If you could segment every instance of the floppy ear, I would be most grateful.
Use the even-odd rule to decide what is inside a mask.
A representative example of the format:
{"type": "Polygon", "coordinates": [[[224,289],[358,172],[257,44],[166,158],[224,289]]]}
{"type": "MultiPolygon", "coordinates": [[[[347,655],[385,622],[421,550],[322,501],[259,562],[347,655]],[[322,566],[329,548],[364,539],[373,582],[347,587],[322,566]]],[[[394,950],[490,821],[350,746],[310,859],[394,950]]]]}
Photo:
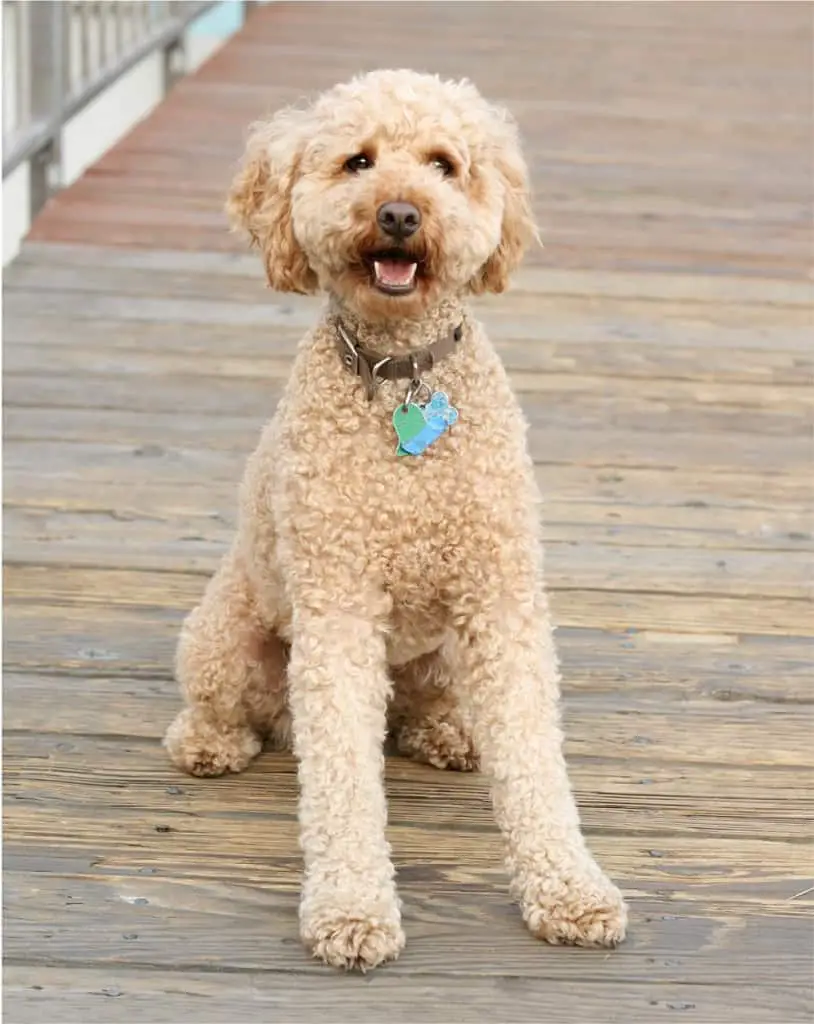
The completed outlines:
{"type": "Polygon", "coordinates": [[[292,224],[291,193],[298,174],[302,146],[305,140],[303,125],[305,117],[302,111],[283,110],[267,122],[252,125],[241,167],[233,181],[228,196],[226,209],[234,229],[243,228],[262,253],[269,285],[279,291],[310,293],[316,289],[317,279],[295,237],[292,224]]]}
{"type": "Polygon", "coordinates": [[[531,206],[530,187],[528,170],[520,149],[516,126],[506,113],[499,112],[499,127],[496,133],[493,164],[504,190],[504,203],[500,243],[471,283],[471,290],[478,295],[486,291],[498,293],[507,289],[510,276],[518,267],[527,249],[533,241],[540,241],[531,206]]]}

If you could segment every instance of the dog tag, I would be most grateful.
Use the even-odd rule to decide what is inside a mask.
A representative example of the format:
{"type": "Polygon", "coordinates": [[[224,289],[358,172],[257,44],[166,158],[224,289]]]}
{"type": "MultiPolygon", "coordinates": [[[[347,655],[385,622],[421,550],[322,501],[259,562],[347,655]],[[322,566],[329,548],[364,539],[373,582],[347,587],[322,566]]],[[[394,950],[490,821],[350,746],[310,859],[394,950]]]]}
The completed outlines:
{"type": "Polygon", "coordinates": [[[420,406],[414,403],[402,404],[397,407],[393,415],[393,423],[398,439],[398,443],[396,451],[399,456],[410,455],[417,456],[421,454],[451,426],[458,420],[458,411],[449,404],[448,396],[443,392],[434,392],[426,406],[420,406]]]}
{"type": "Polygon", "coordinates": [[[393,414],[393,425],[398,438],[397,455],[406,455],[411,453],[403,445],[410,442],[422,431],[426,424],[422,408],[418,404],[411,403],[407,404],[399,404],[393,414]]]}

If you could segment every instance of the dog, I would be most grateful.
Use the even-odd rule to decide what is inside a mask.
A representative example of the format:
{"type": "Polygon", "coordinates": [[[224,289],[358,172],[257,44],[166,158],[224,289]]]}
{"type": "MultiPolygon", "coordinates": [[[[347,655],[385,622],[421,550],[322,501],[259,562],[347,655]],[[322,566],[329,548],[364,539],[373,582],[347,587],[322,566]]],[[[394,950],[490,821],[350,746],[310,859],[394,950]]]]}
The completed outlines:
{"type": "Polygon", "coordinates": [[[548,943],[611,947],[625,938],[627,911],[621,894],[596,864],[583,837],[562,751],[558,669],[543,578],[538,489],[526,443],[526,423],[498,355],[466,304],[467,295],[503,291],[536,234],[517,126],[507,111],[485,101],[471,83],[403,70],[381,70],[333,87],[307,107],[286,109],[253,127],[226,205],[232,221],[259,248],[272,289],[327,296],[320,320],[302,341],[277,411],[248,462],[240,490],[239,523],[233,544],[180,633],[176,668],[185,704],[164,740],[174,763],[200,777],[244,770],[266,742],[294,749],[299,769],[301,843],[304,859],[299,932],[310,953],[337,967],[367,969],[398,956],[405,942],[385,826],[384,741],[391,730],[402,753],[436,767],[483,771],[490,781],[495,816],[505,839],[511,889],[531,933],[548,943]]]}

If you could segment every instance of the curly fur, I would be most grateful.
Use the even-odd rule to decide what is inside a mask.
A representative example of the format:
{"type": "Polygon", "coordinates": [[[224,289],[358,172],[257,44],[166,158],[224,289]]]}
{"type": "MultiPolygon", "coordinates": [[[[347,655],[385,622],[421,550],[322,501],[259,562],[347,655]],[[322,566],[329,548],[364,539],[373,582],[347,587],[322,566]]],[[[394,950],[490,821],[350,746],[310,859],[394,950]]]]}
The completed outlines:
{"type": "Polygon", "coordinates": [[[302,110],[286,110],[254,128],[227,203],[232,218],[261,250],[270,284],[280,290],[328,293],[322,318],[301,343],[282,402],[249,461],[241,488],[239,528],[231,550],[183,629],[176,669],[186,706],[167,733],[166,744],[176,765],[197,775],[243,770],[268,737],[281,747],[291,738],[299,762],[301,838],[305,867],[300,919],[302,938],[313,954],[336,966],[368,968],[398,955],[405,941],[384,823],[383,742],[391,728],[403,753],[437,766],[471,770],[478,762],[490,780],[496,817],[505,837],[512,888],[530,931],[547,942],[610,946],[625,937],[626,911],[620,893],[597,867],[584,841],[562,754],[558,671],[543,580],[538,495],[521,412],[495,350],[464,304],[467,293],[503,290],[535,234],[526,169],[512,118],[480,97],[473,85],[405,71],[381,71],[335,87],[302,110]],[[397,458],[391,418],[405,385],[384,382],[369,402],[359,381],[343,370],[334,344],[337,315],[373,350],[404,353],[431,343],[463,320],[464,340],[430,375],[460,410],[460,421],[418,458],[397,458]],[[380,202],[405,198],[420,207],[423,224],[409,245],[423,264],[418,286],[411,295],[388,296],[373,287],[363,253],[381,242],[375,214],[380,202]],[[344,161],[360,151],[370,155],[372,168],[349,174],[344,161]],[[454,168],[445,176],[433,160],[441,154],[454,168]]]}

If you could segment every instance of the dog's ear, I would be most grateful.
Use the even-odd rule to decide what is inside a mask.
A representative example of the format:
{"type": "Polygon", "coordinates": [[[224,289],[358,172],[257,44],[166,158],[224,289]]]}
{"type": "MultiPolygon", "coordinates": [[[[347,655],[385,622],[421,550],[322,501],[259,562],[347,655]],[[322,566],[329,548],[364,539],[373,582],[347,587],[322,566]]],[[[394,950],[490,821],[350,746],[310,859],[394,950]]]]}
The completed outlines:
{"type": "Polygon", "coordinates": [[[233,227],[245,230],[262,253],[269,284],[274,290],[310,294],[317,288],[317,278],[295,237],[292,224],[291,193],[298,174],[302,147],[305,141],[305,115],[302,111],[283,110],[267,122],[252,125],[242,164],[232,183],[227,200],[226,209],[233,227]]]}
{"type": "Polygon", "coordinates": [[[504,202],[500,243],[471,283],[471,290],[478,295],[486,291],[498,293],[507,289],[510,276],[519,265],[527,249],[533,241],[540,241],[532,210],[528,169],[520,149],[516,126],[505,112],[500,112],[496,129],[493,165],[503,187],[504,202]]]}

